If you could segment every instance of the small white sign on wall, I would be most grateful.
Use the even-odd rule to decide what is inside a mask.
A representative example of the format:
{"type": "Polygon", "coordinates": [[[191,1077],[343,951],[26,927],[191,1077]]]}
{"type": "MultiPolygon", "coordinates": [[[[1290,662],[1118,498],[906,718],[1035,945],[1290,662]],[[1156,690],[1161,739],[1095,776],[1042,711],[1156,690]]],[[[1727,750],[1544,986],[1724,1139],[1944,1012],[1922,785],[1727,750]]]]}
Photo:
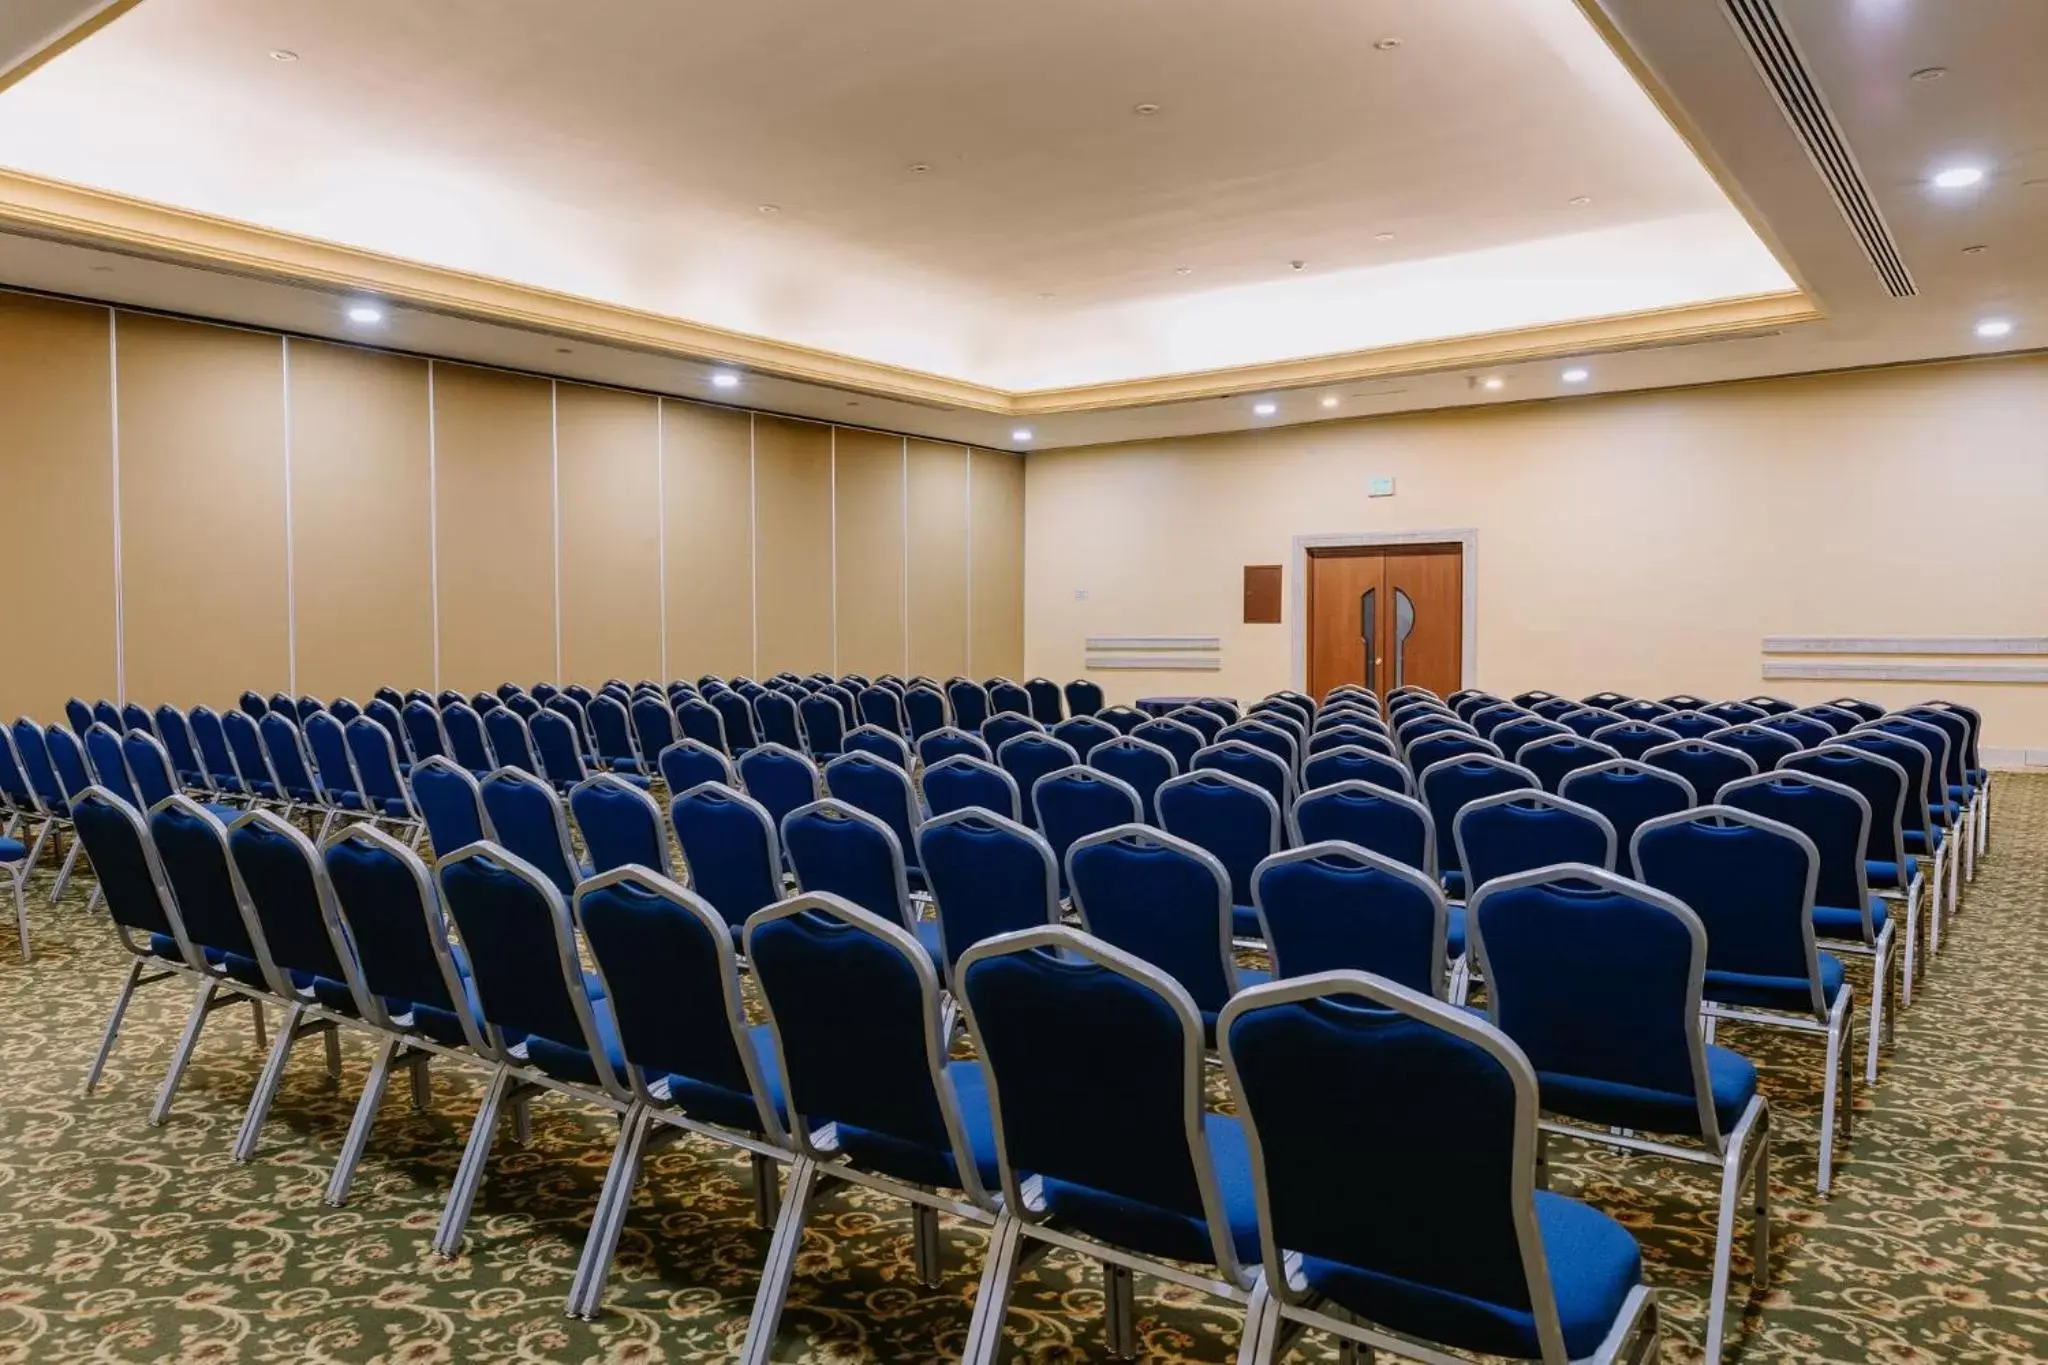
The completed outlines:
{"type": "Polygon", "coordinates": [[[1396,489],[1394,477],[1376,477],[1370,480],[1369,489],[1369,496],[1375,498],[1394,496],[1396,489]]]}

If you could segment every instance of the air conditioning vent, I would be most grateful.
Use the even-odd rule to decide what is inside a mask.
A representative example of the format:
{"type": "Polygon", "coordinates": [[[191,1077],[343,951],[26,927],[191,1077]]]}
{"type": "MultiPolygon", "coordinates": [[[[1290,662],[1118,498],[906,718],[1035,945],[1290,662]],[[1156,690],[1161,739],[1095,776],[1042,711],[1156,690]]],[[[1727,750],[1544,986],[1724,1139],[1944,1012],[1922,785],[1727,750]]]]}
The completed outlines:
{"type": "Polygon", "coordinates": [[[1875,270],[1891,297],[1914,297],[1918,290],[1835,118],[1772,0],[1722,0],[1725,13],[1748,49],[1756,67],[1832,193],[1848,225],[1863,246],[1875,270]]]}

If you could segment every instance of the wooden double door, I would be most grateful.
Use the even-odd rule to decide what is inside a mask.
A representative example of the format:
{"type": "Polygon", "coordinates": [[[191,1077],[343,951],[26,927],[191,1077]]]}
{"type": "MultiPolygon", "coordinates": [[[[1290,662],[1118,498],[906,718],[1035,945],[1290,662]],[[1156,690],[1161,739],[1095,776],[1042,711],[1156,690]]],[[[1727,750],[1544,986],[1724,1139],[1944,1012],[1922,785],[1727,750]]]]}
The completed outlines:
{"type": "Polygon", "coordinates": [[[1310,549],[1308,565],[1308,688],[1318,699],[1341,683],[1361,683],[1383,696],[1394,687],[1419,684],[1445,696],[1461,687],[1463,622],[1462,545],[1449,543],[1384,548],[1344,547],[1310,549]]]}

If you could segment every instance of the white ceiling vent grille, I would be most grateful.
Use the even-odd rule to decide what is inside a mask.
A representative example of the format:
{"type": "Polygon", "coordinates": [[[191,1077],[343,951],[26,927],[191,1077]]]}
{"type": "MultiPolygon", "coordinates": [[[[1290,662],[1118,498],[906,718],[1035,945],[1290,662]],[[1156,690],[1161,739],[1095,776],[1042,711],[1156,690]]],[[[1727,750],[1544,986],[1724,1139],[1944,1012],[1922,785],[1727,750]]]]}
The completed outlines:
{"type": "Polygon", "coordinates": [[[1829,188],[1849,226],[1863,246],[1875,270],[1891,297],[1914,297],[1918,290],[1842,132],[1790,33],[1771,0],[1722,0],[1724,11],[1745,44],[1759,72],[1829,188]]]}

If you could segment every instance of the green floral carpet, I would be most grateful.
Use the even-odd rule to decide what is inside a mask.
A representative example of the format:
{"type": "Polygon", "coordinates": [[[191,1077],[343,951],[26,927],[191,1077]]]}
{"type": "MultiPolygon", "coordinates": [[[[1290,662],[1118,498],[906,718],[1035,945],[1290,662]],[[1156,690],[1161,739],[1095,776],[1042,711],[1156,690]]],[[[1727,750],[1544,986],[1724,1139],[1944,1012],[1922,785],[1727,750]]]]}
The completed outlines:
{"type": "MultiPolygon", "coordinates": [[[[253,1164],[237,1167],[228,1153],[261,1062],[244,1008],[216,1014],[165,1128],[144,1119],[191,997],[181,985],[143,990],[95,1098],[77,1092],[125,963],[80,890],[49,907],[47,865],[30,885],[37,960],[26,968],[0,950],[0,1362],[710,1361],[728,1357],[742,1337],[768,1235],[753,1227],[745,1163],[691,1137],[653,1156],[625,1231],[602,1322],[565,1321],[560,1310],[610,1151],[603,1118],[555,1098],[538,1102],[529,1146],[500,1141],[460,1259],[441,1261],[427,1250],[480,1087],[459,1069],[437,1063],[434,1108],[416,1115],[395,1083],[345,1210],[320,1201],[368,1063],[369,1042],[351,1036],[339,1089],[328,1083],[316,1044],[298,1050],[253,1164]]],[[[1749,1361],[2041,1361],[2048,1352],[2048,777],[2000,776],[1994,793],[1993,848],[1872,1092],[1857,1084],[1855,1137],[1825,1205],[1813,1193],[1819,1062],[1815,1039],[1728,1029],[1720,1039],[1758,1060],[1775,1114],[1771,1287],[1752,1300],[1740,1224],[1728,1358],[1749,1361]]],[[[779,1360],[911,1362],[955,1358],[968,1322],[985,1239],[976,1228],[948,1225],[945,1285],[929,1292],[914,1282],[905,1212],[887,1198],[832,1185],[810,1226],[778,1345],[779,1360]]],[[[1588,1198],[1635,1230],[1665,1311],[1667,1361],[1697,1361],[1716,1187],[1697,1167],[1553,1143],[1553,1186],[1588,1198]]],[[[1055,1253],[1022,1282],[1007,1321],[1009,1358],[1042,1363],[1103,1359],[1100,1280],[1095,1265],[1055,1253]]],[[[1141,1277],[1141,1338],[1146,1358],[1170,1363],[1234,1360],[1239,1311],[1141,1277]]],[[[1327,1341],[1306,1338],[1289,1360],[1335,1360],[1327,1341]]],[[[1868,974],[1852,961],[1861,1000],[1868,974]]]]}

